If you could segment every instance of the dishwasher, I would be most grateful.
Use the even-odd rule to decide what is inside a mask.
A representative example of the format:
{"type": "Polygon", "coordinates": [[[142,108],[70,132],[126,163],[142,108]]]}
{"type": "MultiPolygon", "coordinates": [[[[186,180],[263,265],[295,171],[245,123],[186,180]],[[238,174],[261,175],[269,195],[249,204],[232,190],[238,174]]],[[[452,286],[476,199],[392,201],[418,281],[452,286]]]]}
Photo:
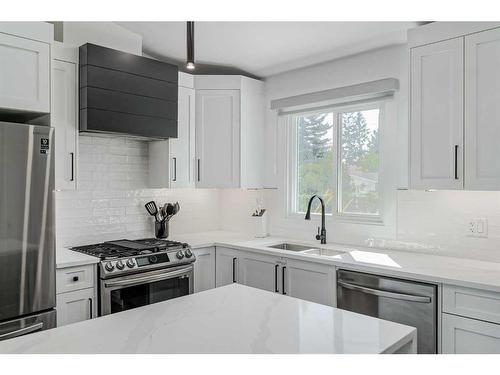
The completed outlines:
{"type": "Polygon", "coordinates": [[[411,281],[365,273],[343,270],[337,270],[337,307],[346,310],[410,326],[417,328],[417,352],[425,354],[437,353],[437,286],[432,284],[411,281]]]}

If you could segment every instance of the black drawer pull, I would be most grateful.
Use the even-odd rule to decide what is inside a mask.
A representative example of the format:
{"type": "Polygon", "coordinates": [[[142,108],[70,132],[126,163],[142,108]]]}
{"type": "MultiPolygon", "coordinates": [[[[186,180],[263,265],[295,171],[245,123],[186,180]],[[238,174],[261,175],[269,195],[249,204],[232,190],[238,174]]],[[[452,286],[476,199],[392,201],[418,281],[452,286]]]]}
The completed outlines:
{"type": "Polygon", "coordinates": [[[79,276],[75,276],[72,278],[73,282],[75,282],[79,281],[79,276]]]}

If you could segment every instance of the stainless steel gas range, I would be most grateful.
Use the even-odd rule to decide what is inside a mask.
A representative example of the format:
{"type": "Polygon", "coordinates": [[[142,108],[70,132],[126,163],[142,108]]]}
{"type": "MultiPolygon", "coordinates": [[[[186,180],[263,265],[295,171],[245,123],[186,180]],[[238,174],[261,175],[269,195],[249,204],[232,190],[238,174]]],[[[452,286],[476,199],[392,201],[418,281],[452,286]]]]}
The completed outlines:
{"type": "Polygon", "coordinates": [[[188,244],[172,241],[150,238],[137,240],[119,240],[84,246],[72,247],[72,250],[101,258],[99,269],[99,315],[106,315],[174,298],[193,293],[193,263],[196,259],[188,244]]]}

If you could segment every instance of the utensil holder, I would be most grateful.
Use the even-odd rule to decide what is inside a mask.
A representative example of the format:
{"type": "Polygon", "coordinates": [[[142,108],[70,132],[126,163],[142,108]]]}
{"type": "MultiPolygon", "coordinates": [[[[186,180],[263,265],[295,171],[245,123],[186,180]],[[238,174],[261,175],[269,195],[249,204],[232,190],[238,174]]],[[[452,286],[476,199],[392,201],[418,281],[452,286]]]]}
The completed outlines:
{"type": "Polygon", "coordinates": [[[160,239],[164,238],[168,238],[169,234],[169,220],[165,220],[160,222],[159,221],[155,221],[155,237],[160,239]]]}
{"type": "Polygon", "coordinates": [[[258,238],[264,238],[268,236],[267,227],[267,212],[265,212],[260,216],[252,216],[252,220],[254,221],[254,229],[255,237],[258,238]]]}

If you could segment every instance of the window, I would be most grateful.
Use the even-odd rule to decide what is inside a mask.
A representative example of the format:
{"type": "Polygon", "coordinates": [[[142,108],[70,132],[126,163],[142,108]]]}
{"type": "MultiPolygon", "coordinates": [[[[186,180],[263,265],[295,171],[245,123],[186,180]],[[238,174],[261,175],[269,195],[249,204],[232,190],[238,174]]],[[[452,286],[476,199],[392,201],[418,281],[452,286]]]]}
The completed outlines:
{"type": "MultiPolygon", "coordinates": [[[[377,218],[380,214],[381,202],[379,184],[379,128],[382,110],[380,104],[372,105],[326,110],[289,115],[290,132],[289,195],[289,206],[292,213],[305,213],[309,198],[316,193],[324,199],[327,213],[377,218]]],[[[320,213],[319,205],[315,208],[315,213],[320,213]]]]}

